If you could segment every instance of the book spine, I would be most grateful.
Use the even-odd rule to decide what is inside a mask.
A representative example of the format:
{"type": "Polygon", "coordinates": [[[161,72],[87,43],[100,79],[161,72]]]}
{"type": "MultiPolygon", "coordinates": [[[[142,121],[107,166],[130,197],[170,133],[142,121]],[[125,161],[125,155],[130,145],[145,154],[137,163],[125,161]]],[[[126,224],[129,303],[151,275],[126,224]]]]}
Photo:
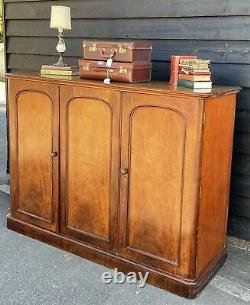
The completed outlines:
{"type": "Polygon", "coordinates": [[[180,57],[178,56],[171,56],[171,60],[170,77],[169,85],[177,85],[178,77],[179,67],[179,63],[180,57]]]}
{"type": "Polygon", "coordinates": [[[49,70],[60,70],[67,71],[71,71],[71,67],[65,66],[67,67],[63,67],[54,65],[42,65],[42,69],[49,70]]]}
{"type": "Polygon", "coordinates": [[[180,60],[186,59],[187,60],[192,60],[197,59],[197,56],[189,55],[191,56],[173,56],[175,55],[171,56],[170,76],[169,86],[170,85],[177,85],[178,79],[178,75],[180,71],[180,67],[179,66],[180,60]]]}
{"type": "Polygon", "coordinates": [[[210,75],[197,75],[183,74],[179,74],[179,79],[183,80],[194,81],[192,82],[196,81],[198,82],[202,81],[206,82],[207,81],[211,81],[211,79],[210,75]]]}
{"type": "Polygon", "coordinates": [[[204,72],[201,71],[197,72],[189,72],[188,75],[192,75],[197,76],[201,75],[206,76],[211,76],[211,72],[210,71],[208,72],[204,72]]]}
{"type": "Polygon", "coordinates": [[[43,77],[57,79],[67,80],[71,80],[72,78],[72,76],[62,75],[55,75],[43,74],[42,72],[41,77],[43,77]]]}
{"type": "Polygon", "coordinates": [[[42,69],[41,72],[42,74],[55,75],[71,76],[72,75],[72,71],[68,71],[56,70],[52,70],[42,69]]]}
{"type": "Polygon", "coordinates": [[[193,82],[187,80],[183,80],[179,79],[178,82],[178,86],[180,86],[192,89],[194,88],[194,86],[193,82]]]}
{"type": "Polygon", "coordinates": [[[186,80],[178,80],[178,86],[186,87],[192,89],[208,89],[212,88],[212,84],[211,80],[210,82],[194,82],[186,80]]]}

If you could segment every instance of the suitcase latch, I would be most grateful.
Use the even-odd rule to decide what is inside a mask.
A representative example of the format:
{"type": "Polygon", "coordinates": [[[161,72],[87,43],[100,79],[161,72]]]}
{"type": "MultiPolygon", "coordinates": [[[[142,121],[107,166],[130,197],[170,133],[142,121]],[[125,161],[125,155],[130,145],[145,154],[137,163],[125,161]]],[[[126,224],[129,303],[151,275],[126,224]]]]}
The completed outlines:
{"type": "Polygon", "coordinates": [[[128,73],[128,69],[126,68],[120,67],[119,72],[121,74],[127,74],[128,73]]]}
{"type": "Polygon", "coordinates": [[[119,49],[119,53],[122,54],[126,54],[127,53],[127,49],[125,48],[120,47],[119,49]]]}
{"type": "Polygon", "coordinates": [[[84,66],[82,66],[82,70],[85,71],[90,71],[90,65],[88,64],[84,66]]]}
{"type": "Polygon", "coordinates": [[[96,45],[93,45],[89,47],[89,51],[92,52],[96,52],[97,50],[97,49],[96,45]]]}

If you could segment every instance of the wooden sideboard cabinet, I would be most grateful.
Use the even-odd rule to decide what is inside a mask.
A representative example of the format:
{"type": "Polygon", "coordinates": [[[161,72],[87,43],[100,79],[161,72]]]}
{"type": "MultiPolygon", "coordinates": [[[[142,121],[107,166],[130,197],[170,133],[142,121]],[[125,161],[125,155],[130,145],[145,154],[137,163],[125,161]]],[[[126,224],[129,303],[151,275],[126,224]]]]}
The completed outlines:
{"type": "Polygon", "coordinates": [[[32,237],[112,268],[116,267],[124,272],[135,271],[150,272],[148,283],[189,298],[195,297],[209,281],[226,259],[226,231],[236,95],[240,88],[232,87],[216,87],[209,93],[197,93],[185,88],[169,87],[165,82],[153,82],[135,85],[116,83],[105,85],[98,81],[62,80],[29,75],[8,74],[10,160],[11,178],[11,211],[7,223],[10,229],[32,237]]]}

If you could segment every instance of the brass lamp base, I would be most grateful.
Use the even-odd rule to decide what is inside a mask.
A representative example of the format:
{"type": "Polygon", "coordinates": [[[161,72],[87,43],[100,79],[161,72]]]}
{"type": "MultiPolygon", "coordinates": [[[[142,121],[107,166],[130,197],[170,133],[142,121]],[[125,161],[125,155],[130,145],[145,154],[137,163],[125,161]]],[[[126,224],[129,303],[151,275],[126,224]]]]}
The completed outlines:
{"type": "Polygon", "coordinates": [[[57,63],[53,64],[55,66],[64,67],[68,67],[69,65],[65,63],[62,56],[64,54],[60,54],[60,56],[57,63]]]}
{"type": "Polygon", "coordinates": [[[63,29],[58,29],[59,33],[58,34],[58,40],[59,38],[58,42],[57,47],[56,46],[57,51],[60,55],[58,62],[54,64],[54,66],[65,67],[66,67],[69,65],[65,63],[63,59],[63,54],[64,54],[66,50],[66,46],[63,38],[63,29]]]}

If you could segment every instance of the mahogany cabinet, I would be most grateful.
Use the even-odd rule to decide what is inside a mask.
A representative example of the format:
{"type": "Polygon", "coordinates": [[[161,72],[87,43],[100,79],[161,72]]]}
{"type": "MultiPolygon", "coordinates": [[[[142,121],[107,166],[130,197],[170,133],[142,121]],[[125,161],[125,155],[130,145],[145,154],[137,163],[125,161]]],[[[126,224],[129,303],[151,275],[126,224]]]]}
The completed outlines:
{"type": "Polygon", "coordinates": [[[97,81],[47,79],[38,76],[8,74],[11,178],[11,213],[8,217],[8,228],[40,240],[112,268],[116,267],[124,272],[135,271],[150,272],[148,283],[190,298],[196,297],[226,259],[226,229],[236,95],[240,88],[232,87],[216,87],[209,93],[196,93],[189,89],[170,87],[161,81],[135,85],[116,83],[105,85],[97,81]]]}

